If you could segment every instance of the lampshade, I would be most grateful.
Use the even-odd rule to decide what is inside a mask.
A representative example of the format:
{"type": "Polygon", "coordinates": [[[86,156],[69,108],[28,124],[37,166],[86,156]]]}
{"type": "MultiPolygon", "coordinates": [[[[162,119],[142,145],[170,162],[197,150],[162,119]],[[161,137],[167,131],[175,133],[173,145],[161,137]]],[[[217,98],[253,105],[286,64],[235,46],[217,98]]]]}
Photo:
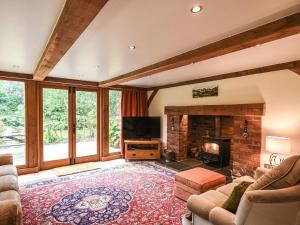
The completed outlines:
{"type": "Polygon", "coordinates": [[[269,152],[274,153],[285,154],[289,154],[291,150],[290,141],[288,138],[281,137],[267,136],[266,139],[266,150],[269,152]]]}

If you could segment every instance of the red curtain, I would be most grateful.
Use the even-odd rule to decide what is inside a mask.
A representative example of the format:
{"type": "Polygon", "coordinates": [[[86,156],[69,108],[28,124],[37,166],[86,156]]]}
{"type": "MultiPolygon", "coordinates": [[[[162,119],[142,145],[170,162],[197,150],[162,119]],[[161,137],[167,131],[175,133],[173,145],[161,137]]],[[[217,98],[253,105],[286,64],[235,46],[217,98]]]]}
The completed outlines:
{"type": "MultiPolygon", "coordinates": [[[[147,95],[147,91],[142,91],[130,89],[125,89],[122,91],[121,108],[121,115],[122,117],[127,116],[136,116],[134,117],[143,116],[148,116],[147,95]]],[[[123,157],[125,152],[124,145],[122,135],[122,129],[123,125],[121,121],[121,150],[123,157]]]]}

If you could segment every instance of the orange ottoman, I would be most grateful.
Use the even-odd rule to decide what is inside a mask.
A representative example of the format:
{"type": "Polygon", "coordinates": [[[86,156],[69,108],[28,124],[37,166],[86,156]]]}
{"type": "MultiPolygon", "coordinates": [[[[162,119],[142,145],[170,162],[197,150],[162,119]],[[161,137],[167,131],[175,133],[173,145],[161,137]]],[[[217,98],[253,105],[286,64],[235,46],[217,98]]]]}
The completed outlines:
{"type": "Polygon", "coordinates": [[[226,184],[226,178],[224,175],[205,169],[197,167],[192,169],[177,173],[175,177],[175,181],[174,192],[175,196],[186,201],[192,194],[200,194],[209,190],[218,188],[219,187],[225,184],[226,184]]]}

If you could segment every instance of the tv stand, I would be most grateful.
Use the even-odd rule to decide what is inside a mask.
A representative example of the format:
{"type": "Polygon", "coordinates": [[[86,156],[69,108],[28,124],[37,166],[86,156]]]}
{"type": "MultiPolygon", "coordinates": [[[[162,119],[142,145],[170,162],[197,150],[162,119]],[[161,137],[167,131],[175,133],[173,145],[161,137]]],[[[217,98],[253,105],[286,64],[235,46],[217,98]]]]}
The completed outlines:
{"type": "Polygon", "coordinates": [[[124,140],[125,148],[125,160],[136,160],[155,159],[160,159],[160,149],[161,144],[160,140],[124,140]]]}

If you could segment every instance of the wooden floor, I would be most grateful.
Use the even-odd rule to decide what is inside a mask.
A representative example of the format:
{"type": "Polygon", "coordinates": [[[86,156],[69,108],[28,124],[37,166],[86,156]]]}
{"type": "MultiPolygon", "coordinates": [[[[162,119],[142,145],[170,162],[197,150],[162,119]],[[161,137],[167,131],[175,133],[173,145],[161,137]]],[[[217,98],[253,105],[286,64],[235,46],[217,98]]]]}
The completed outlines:
{"type": "MultiPolygon", "coordinates": [[[[44,179],[48,179],[55,178],[57,177],[52,169],[49,170],[44,170],[37,173],[22,175],[18,177],[19,183],[22,184],[26,183],[40,180],[44,179]]],[[[125,163],[125,160],[123,159],[118,159],[114,160],[108,161],[95,162],[101,166],[101,168],[108,168],[113,166],[120,165],[125,163]]],[[[68,166],[71,167],[72,167],[72,165],[68,166]]]]}

